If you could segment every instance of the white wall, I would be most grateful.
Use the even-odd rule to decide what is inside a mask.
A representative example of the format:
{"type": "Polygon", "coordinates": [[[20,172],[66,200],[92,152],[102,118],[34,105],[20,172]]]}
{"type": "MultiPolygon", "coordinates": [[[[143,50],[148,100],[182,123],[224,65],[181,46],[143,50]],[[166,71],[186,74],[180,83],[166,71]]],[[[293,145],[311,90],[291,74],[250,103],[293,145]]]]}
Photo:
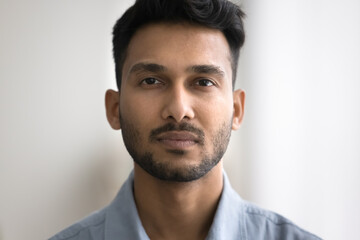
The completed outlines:
{"type": "Polygon", "coordinates": [[[288,217],[304,228],[316,233],[325,239],[360,239],[360,67],[360,2],[355,0],[334,1],[306,0],[249,0],[243,2],[247,13],[247,29],[248,37],[241,64],[240,78],[241,84],[247,91],[246,115],[239,142],[241,162],[245,162],[244,167],[247,176],[243,195],[262,206],[276,211],[288,217]]]}
{"type": "MultiPolygon", "coordinates": [[[[352,1],[248,0],[243,2],[247,13],[247,42],[242,54],[238,85],[247,90],[246,114],[243,127],[234,133],[225,161],[225,166],[234,186],[243,197],[285,215],[300,225],[326,239],[360,239],[358,224],[360,220],[360,126],[360,69],[360,36],[359,1],[352,1]]],[[[94,210],[106,205],[113,197],[133,165],[123,146],[120,133],[107,126],[103,104],[104,93],[107,88],[116,88],[111,53],[111,29],[115,21],[133,1],[65,0],[59,1],[37,0],[0,0],[0,240],[44,239],[94,210]]]]}
{"type": "Polygon", "coordinates": [[[131,162],[123,147],[120,132],[115,132],[107,125],[104,109],[104,95],[106,88],[115,87],[111,49],[111,31],[114,23],[131,1],[67,0],[56,1],[42,0],[29,1],[25,0],[0,0],[0,110],[1,114],[0,135],[0,240],[45,239],[90,212],[107,204],[114,195],[131,168],[131,162]]]}

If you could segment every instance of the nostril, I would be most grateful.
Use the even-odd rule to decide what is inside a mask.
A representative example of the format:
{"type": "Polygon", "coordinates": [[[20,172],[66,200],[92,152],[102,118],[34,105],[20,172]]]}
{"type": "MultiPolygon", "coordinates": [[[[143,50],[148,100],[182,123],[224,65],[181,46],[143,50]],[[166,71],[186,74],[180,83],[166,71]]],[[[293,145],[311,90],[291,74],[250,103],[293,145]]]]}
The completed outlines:
{"type": "Polygon", "coordinates": [[[186,115],[182,117],[178,118],[180,119],[178,120],[174,117],[170,115],[170,116],[167,117],[167,119],[172,120],[179,122],[180,122],[185,119],[186,120],[190,120],[191,118],[190,117],[186,115]]]}
{"type": "Polygon", "coordinates": [[[167,119],[174,120],[176,119],[172,116],[168,116],[167,119]]]}
{"type": "Polygon", "coordinates": [[[193,110],[191,97],[184,87],[184,86],[180,84],[180,86],[174,86],[173,88],[169,89],[168,94],[164,99],[163,103],[163,107],[161,115],[163,119],[170,120],[178,122],[180,122],[185,119],[188,120],[194,117],[194,112],[193,110]]]}

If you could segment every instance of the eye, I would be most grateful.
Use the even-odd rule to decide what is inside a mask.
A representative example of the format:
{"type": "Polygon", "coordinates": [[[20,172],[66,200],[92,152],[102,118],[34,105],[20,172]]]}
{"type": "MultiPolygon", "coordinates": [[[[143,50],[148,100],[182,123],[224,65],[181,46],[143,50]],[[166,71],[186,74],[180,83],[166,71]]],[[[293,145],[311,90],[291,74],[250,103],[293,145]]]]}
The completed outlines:
{"type": "Polygon", "coordinates": [[[200,86],[208,87],[210,86],[214,86],[215,84],[214,82],[208,79],[202,79],[198,80],[196,84],[200,86]]]}
{"type": "Polygon", "coordinates": [[[161,83],[161,82],[155,78],[149,77],[150,78],[146,78],[141,81],[141,84],[148,85],[162,84],[161,83]]]}

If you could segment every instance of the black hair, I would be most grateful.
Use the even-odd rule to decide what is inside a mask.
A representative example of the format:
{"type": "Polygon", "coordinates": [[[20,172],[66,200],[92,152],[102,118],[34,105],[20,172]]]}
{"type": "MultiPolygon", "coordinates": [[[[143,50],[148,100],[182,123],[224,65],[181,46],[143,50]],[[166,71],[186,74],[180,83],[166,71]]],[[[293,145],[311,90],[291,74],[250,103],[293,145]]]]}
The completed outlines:
{"type": "Polygon", "coordinates": [[[235,83],[237,67],[240,49],[244,43],[245,39],[245,34],[243,24],[244,13],[239,6],[227,0],[136,0],[135,4],[129,8],[115,24],[113,30],[113,53],[115,64],[116,79],[119,90],[121,87],[122,69],[126,56],[129,43],[135,32],[145,25],[151,23],[165,22],[174,23],[189,23],[219,30],[223,33],[230,47],[233,77],[232,81],[234,88],[235,83]]]}

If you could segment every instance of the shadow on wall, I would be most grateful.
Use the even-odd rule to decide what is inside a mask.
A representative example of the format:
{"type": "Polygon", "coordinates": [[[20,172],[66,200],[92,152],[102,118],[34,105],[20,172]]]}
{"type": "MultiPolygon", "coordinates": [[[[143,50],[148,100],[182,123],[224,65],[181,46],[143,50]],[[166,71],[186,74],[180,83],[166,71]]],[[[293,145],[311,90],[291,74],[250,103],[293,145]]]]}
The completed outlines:
{"type": "Polygon", "coordinates": [[[97,142],[83,147],[88,150],[83,152],[77,159],[75,165],[68,166],[63,171],[69,170],[71,173],[67,175],[67,179],[63,179],[59,182],[55,183],[59,189],[57,195],[52,198],[51,215],[47,220],[52,226],[48,230],[49,237],[64,228],[85,217],[91,213],[102,208],[107,205],[113,200],[123,183],[127,178],[133,167],[133,163],[131,158],[128,154],[122,142],[118,137],[119,133],[116,133],[116,139],[105,141],[101,143],[97,142]]]}
{"type": "Polygon", "coordinates": [[[90,181],[86,184],[89,186],[89,195],[93,196],[97,199],[92,203],[95,205],[107,205],[113,199],[128,176],[133,167],[133,162],[131,158],[125,150],[120,153],[110,153],[112,152],[103,153],[97,156],[94,156],[92,161],[93,163],[89,172],[87,173],[90,181]]]}

